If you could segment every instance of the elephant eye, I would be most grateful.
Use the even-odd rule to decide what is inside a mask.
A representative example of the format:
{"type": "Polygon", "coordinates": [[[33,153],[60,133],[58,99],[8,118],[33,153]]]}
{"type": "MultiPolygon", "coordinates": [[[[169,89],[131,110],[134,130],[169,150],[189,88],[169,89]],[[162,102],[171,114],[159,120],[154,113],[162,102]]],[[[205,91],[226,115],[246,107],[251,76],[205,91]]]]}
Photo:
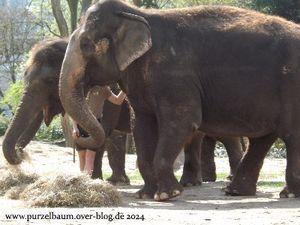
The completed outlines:
{"type": "Polygon", "coordinates": [[[88,20],[94,22],[99,21],[99,19],[98,15],[97,15],[94,13],[93,13],[88,16],[88,20]]]}

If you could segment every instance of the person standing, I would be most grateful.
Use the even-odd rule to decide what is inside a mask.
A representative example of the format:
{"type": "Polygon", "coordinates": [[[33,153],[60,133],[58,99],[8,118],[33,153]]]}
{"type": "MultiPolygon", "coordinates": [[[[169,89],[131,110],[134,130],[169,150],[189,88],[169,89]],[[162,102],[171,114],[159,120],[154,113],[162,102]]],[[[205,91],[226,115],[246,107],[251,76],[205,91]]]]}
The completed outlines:
{"type": "MultiPolygon", "coordinates": [[[[126,95],[123,91],[120,91],[118,95],[115,95],[108,86],[94,86],[89,90],[87,97],[87,102],[92,112],[101,125],[101,120],[104,102],[106,99],[112,103],[117,105],[121,105],[125,99],[126,95]]],[[[75,146],[78,153],[79,161],[80,171],[85,172],[90,175],[92,174],[94,167],[94,162],[96,154],[96,149],[89,149],[84,146],[81,146],[76,143],[76,140],[81,137],[85,138],[91,136],[73,120],[72,125],[73,123],[73,129],[72,136],[75,142],[75,146]]]]}

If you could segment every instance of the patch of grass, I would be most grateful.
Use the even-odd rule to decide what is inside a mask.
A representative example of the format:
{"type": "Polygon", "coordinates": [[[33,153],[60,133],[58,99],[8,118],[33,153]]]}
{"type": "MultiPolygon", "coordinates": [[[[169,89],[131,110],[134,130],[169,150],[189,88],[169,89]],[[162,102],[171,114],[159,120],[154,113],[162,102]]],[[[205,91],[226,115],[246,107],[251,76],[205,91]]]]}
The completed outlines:
{"type": "MultiPolygon", "coordinates": [[[[269,184],[274,186],[274,185],[278,184],[278,186],[281,186],[285,183],[277,180],[283,180],[285,175],[285,171],[273,172],[268,171],[268,172],[261,171],[259,178],[261,185],[266,186],[269,184]]],[[[136,171],[127,174],[130,180],[130,181],[135,183],[138,182],[142,182],[143,180],[138,170],[134,170],[136,171]]],[[[229,172],[220,172],[218,173],[217,174],[217,181],[228,181],[227,177],[229,176],[229,172]]],[[[182,175],[180,171],[177,171],[175,174],[176,179],[179,181],[182,175]]],[[[105,173],[105,171],[103,175],[105,181],[109,176],[110,178],[111,174],[110,172],[105,173]]]]}
{"type": "Polygon", "coordinates": [[[281,179],[285,177],[285,171],[282,171],[278,172],[261,172],[259,178],[261,180],[276,180],[281,179]]]}
{"type": "Polygon", "coordinates": [[[284,187],[285,183],[286,182],[278,181],[259,181],[257,185],[258,187],[265,188],[279,188],[284,187]]]}
{"type": "MultiPolygon", "coordinates": [[[[129,178],[131,183],[135,183],[143,181],[143,180],[138,170],[135,171],[130,173],[127,173],[127,175],[129,178]]],[[[105,180],[111,176],[111,173],[105,172],[103,174],[103,179],[105,180]]]]}
{"type": "Polygon", "coordinates": [[[219,172],[221,173],[217,173],[217,180],[226,181],[228,181],[227,177],[229,176],[229,173],[225,172],[219,172]]]}

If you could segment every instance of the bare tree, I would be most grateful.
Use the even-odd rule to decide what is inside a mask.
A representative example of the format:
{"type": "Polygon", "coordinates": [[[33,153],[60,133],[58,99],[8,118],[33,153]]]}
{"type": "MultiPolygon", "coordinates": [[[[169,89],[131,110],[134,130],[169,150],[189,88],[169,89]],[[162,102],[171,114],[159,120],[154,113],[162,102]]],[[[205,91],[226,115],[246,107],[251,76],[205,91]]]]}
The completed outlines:
{"type": "MultiPolygon", "coordinates": [[[[33,17],[27,9],[28,8],[8,7],[1,7],[0,10],[0,69],[0,75],[1,83],[15,83],[17,79],[18,70],[21,63],[24,59],[24,53],[28,52],[31,47],[36,41],[35,30],[36,28],[33,22],[33,17]]],[[[3,95],[2,91],[0,86],[0,95],[3,95]]]]}

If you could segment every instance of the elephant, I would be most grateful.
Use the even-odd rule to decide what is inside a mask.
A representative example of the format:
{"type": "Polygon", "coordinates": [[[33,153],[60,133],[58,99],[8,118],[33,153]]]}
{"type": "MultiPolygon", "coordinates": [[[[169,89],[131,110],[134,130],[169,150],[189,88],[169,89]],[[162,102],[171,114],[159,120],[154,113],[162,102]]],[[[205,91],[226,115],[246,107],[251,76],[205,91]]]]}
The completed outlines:
{"type": "Polygon", "coordinates": [[[257,181],[264,159],[272,144],[279,137],[285,142],[287,150],[286,185],[280,193],[280,197],[300,197],[300,105],[298,100],[300,96],[300,66],[300,26],[281,18],[249,10],[226,6],[201,6],[182,9],[162,10],[154,10],[140,9],[118,0],[103,0],[88,9],[82,24],[71,36],[61,71],[59,92],[62,103],[66,111],[96,139],[102,132],[95,120],[86,109],[86,105],[81,86],[86,78],[83,71],[91,61],[103,72],[88,78],[101,86],[118,81],[127,94],[136,117],[134,133],[138,157],[138,166],[144,181],[144,187],[137,193],[139,197],[151,197],[158,201],[163,201],[180,195],[183,189],[175,177],[172,168],[173,163],[187,139],[197,130],[213,136],[241,136],[249,138],[249,146],[239,165],[231,183],[225,190],[228,195],[255,195],[257,181]]]}
{"type": "MultiPolygon", "coordinates": [[[[14,154],[13,149],[16,149],[17,154],[22,154],[22,151],[33,138],[40,126],[43,120],[48,127],[54,116],[65,112],[58,96],[58,81],[60,69],[67,46],[68,39],[49,39],[38,43],[32,48],[25,73],[26,88],[24,92],[23,98],[11,124],[6,133],[3,143],[3,151],[9,163],[14,164],[19,164],[21,159],[9,154],[14,154]],[[36,105],[26,103],[29,96],[36,105]],[[40,112],[37,116],[35,115],[39,110],[40,112]],[[22,127],[28,127],[25,131],[22,127]]],[[[121,107],[106,101],[103,110],[102,125],[108,138],[105,146],[108,150],[109,163],[112,170],[112,175],[107,180],[113,184],[121,183],[126,184],[130,183],[129,179],[125,172],[125,151],[126,133],[131,132],[129,107],[127,102],[123,103],[121,107]]],[[[215,147],[206,150],[203,156],[204,162],[200,164],[199,157],[195,158],[188,155],[199,154],[199,147],[190,143],[186,150],[186,160],[184,168],[184,175],[181,182],[185,185],[197,185],[202,183],[201,173],[204,177],[203,181],[213,181],[216,175],[214,169],[208,170],[208,168],[214,168],[213,153],[215,147]],[[200,168],[200,165],[206,165],[205,168],[200,168]],[[209,163],[205,161],[209,157],[209,163]]],[[[96,155],[94,170],[91,178],[98,178],[103,179],[102,172],[102,160],[104,152],[104,148],[99,148],[96,155]]],[[[90,138],[80,138],[78,142],[83,146],[95,147],[95,144],[91,142],[90,138]]],[[[119,90],[115,85],[111,85],[112,91],[118,94],[119,90]]],[[[237,152],[233,155],[228,154],[232,158],[239,158],[241,153],[237,152]]],[[[233,172],[238,162],[235,161],[231,166],[233,172]]],[[[199,142],[200,140],[195,138],[193,142],[199,142]]],[[[230,145],[228,152],[233,151],[230,145]]],[[[227,142],[233,142],[228,137],[227,142]]]]}
{"type": "MultiPolygon", "coordinates": [[[[3,151],[5,156],[9,163],[14,164],[20,164],[22,157],[18,156],[26,146],[33,138],[40,126],[43,120],[48,127],[54,116],[58,114],[64,114],[64,110],[61,104],[58,94],[58,89],[59,75],[63,59],[67,46],[68,40],[64,39],[52,39],[43,41],[34,46],[31,51],[24,76],[26,85],[22,99],[15,114],[12,122],[6,132],[3,142],[3,151]]],[[[125,100],[121,106],[113,105],[106,100],[103,111],[102,124],[108,137],[107,140],[109,162],[113,171],[112,175],[108,180],[113,183],[119,182],[129,184],[129,180],[125,172],[125,139],[117,140],[119,136],[123,137],[125,133],[131,132],[129,105],[125,100]]],[[[105,148],[101,148],[96,154],[95,167],[91,178],[102,178],[102,159],[105,148]]],[[[88,138],[81,138],[80,140],[83,145],[89,143],[88,138]]],[[[115,86],[111,85],[112,91],[117,91],[115,86]]]]}

